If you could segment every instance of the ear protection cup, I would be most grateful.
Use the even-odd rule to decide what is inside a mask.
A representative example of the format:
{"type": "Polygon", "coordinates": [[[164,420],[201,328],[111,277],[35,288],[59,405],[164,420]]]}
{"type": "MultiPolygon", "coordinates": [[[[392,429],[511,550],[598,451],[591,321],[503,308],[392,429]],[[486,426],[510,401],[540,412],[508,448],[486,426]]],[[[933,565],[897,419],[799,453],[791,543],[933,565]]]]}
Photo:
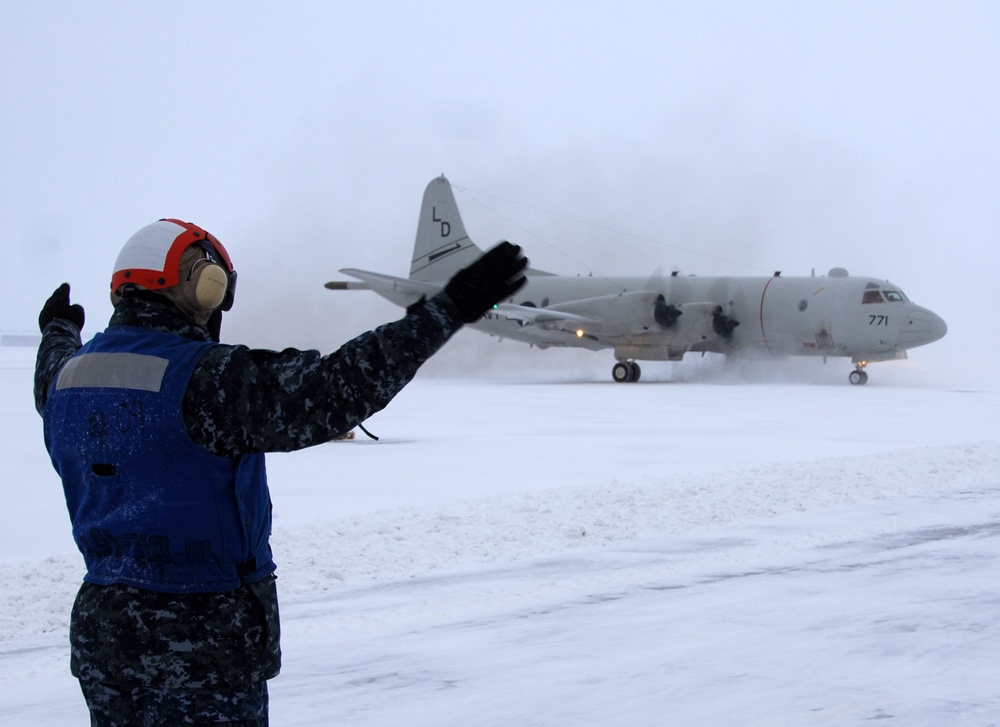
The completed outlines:
{"type": "Polygon", "coordinates": [[[214,310],[221,305],[226,295],[228,283],[228,276],[226,272],[221,266],[206,260],[198,263],[203,263],[201,269],[194,273],[194,291],[197,304],[202,310],[214,310]]]}

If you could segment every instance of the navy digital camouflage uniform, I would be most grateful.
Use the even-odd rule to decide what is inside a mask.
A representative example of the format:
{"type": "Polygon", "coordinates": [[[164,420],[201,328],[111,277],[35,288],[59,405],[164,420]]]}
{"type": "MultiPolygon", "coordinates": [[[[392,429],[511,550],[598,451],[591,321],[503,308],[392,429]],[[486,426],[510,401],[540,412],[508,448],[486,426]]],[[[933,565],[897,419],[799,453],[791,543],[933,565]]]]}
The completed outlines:
{"type": "MultiPolygon", "coordinates": [[[[267,724],[267,681],[280,670],[280,635],[275,578],[271,577],[226,593],[168,594],[121,585],[103,586],[83,583],[74,605],[70,625],[71,671],[80,681],[95,725],[186,724],[220,722],[251,727],[267,724]]],[[[462,314],[445,293],[413,306],[403,318],[356,337],[332,354],[288,349],[278,352],[224,344],[214,345],[200,360],[190,380],[183,402],[185,424],[194,442],[212,454],[234,458],[249,453],[297,450],[336,439],[381,409],[412,379],[419,367],[463,325],[462,314]]],[[[211,341],[208,330],[194,324],[161,295],[144,293],[127,296],[117,306],[110,323],[179,334],[195,341],[211,341]]],[[[45,326],[37,357],[34,388],[36,408],[42,414],[50,389],[62,366],[82,345],[79,328],[67,319],[55,318],[45,326]]]]}

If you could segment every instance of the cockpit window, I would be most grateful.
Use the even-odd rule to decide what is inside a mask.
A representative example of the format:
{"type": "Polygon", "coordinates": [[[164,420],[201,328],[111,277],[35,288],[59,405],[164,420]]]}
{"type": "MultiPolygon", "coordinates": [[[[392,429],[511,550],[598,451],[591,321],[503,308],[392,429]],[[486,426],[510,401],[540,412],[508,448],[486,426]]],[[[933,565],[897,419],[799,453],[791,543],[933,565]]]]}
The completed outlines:
{"type": "Polygon", "coordinates": [[[903,291],[893,290],[885,290],[884,294],[886,298],[889,302],[903,302],[907,301],[906,295],[901,292],[903,291]]]}
{"type": "Polygon", "coordinates": [[[878,290],[865,290],[863,296],[862,304],[867,304],[880,303],[884,302],[881,292],[878,290]]]}

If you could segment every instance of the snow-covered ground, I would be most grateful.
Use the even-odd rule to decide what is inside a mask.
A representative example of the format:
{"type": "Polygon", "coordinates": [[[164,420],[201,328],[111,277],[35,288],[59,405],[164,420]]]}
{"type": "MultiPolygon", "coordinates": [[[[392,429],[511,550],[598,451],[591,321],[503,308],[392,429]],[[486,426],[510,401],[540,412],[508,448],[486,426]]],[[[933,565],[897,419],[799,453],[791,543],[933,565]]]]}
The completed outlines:
{"type": "MultiPolygon", "coordinates": [[[[651,364],[638,385],[617,385],[600,375],[535,374],[449,378],[422,375],[367,426],[378,435],[269,458],[283,622],[284,670],[271,686],[274,725],[862,725],[999,725],[1000,702],[1000,393],[991,386],[933,384],[902,362],[871,367],[868,386],[850,387],[844,369],[783,382],[759,374],[739,384],[721,370],[659,382],[651,364]]],[[[0,348],[0,455],[5,465],[5,504],[0,517],[0,724],[85,725],[86,708],[68,669],[66,621],[83,569],[70,537],[60,486],[46,457],[31,397],[32,351],[0,348]]]]}

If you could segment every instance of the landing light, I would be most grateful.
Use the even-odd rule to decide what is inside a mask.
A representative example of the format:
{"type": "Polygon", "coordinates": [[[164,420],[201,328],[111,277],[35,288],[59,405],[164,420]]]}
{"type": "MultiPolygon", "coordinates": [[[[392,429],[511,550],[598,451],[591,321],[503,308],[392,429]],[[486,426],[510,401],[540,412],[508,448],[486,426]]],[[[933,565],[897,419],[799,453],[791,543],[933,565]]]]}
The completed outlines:
{"type": "Polygon", "coordinates": [[[582,338],[585,334],[585,332],[581,329],[576,330],[576,334],[578,338],[582,338]]]}

